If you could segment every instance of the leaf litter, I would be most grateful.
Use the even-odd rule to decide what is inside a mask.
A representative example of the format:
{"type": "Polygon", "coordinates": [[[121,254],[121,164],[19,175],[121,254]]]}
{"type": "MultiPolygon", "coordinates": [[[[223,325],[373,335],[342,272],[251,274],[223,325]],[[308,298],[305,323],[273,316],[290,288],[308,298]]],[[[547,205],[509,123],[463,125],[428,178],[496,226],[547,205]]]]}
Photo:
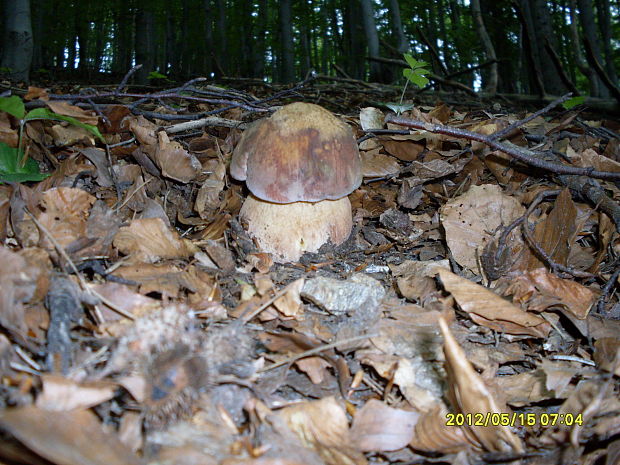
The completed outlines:
{"type": "MultiPolygon", "coordinates": [[[[94,113],[49,96],[44,89],[31,88],[27,98],[44,100],[54,112],[98,127],[108,144],[105,148],[87,129],[56,121],[32,121],[26,131],[29,155],[52,175],[37,183],[0,185],[0,327],[0,425],[6,438],[0,446],[0,457],[25,463],[89,464],[132,463],[316,464],[417,463],[567,463],[613,463],[620,449],[620,377],[619,225],[613,209],[620,199],[617,181],[595,181],[607,197],[594,204],[575,192],[592,180],[546,173],[517,162],[487,144],[435,131],[432,125],[444,125],[488,136],[510,129],[505,139],[519,148],[562,154],[572,165],[619,173],[617,121],[585,121],[577,109],[554,116],[539,115],[514,127],[518,115],[469,111],[442,103],[417,106],[403,115],[429,125],[424,129],[402,130],[375,107],[345,118],[359,139],[365,183],[350,195],[355,229],[345,243],[302,256],[298,263],[276,263],[256,246],[236,219],[247,190],[228,176],[227,167],[245,124],[256,118],[236,107],[202,125],[182,131],[164,120],[175,113],[168,105],[155,108],[156,117],[134,116],[126,105],[106,105],[94,113]]],[[[0,112],[0,141],[14,148],[17,142],[16,119],[0,112]]],[[[206,112],[214,106],[200,102],[192,111],[206,112]]],[[[261,102],[252,94],[240,92],[246,102],[261,102]]]]}

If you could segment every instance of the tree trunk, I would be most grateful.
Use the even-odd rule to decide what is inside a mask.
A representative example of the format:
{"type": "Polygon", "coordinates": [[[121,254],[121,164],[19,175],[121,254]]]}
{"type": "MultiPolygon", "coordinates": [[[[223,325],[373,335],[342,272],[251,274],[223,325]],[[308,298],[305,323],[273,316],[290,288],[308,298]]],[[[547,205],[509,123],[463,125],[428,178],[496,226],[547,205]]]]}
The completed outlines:
{"type": "Polygon", "coordinates": [[[152,9],[139,7],[136,12],[135,31],[135,48],[136,64],[140,64],[143,66],[136,73],[136,83],[143,85],[148,84],[148,78],[154,67],[154,34],[153,13],[152,9]]]}
{"type": "MultiPolygon", "coordinates": [[[[485,51],[486,59],[488,61],[497,59],[494,47],[487,32],[482,16],[481,11],[480,0],[471,0],[471,8],[475,26],[478,35],[485,51]]],[[[497,63],[493,63],[489,68],[489,72],[487,76],[486,82],[484,82],[484,91],[494,95],[497,91],[498,78],[497,63]]]]}
{"type": "MultiPolygon", "coordinates": [[[[368,51],[368,55],[371,57],[379,57],[379,40],[374,17],[374,10],[371,3],[371,0],[361,0],[361,6],[364,29],[368,51]]],[[[381,82],[382,78],[381,74],[381,64],[375,61],[370,61],[370,71],[369,80],[373,82],[381,82]]]]}
{"type": "MultiPolygon", "coordinates": [[[[600,43],[598,39],[591,0],[577,0],[580,21],[583,29],[584,38],[590,42],[594,57],[592,57],[602,64],[604,63],[600,52],[600,43]]],[[[591,78],[597,81],[596,88],[599,94],[593,96],[604,98],[608,98],[610,94],[608,90],[597,75],[593,74],[591,78]]],[[[589,64],[593,67],[592,63],[589,64]]]]}
{"type": "Polygon", "coordinates": [[[398,0],[390,0],[387,6],[389,10],[391,21],[391,26],[392,34],[395,39],[396,49],[402,54],[406,53],[409,49],[409,42],[404,33],[400,12],[400,8],[398,0]]]}
{"type": "Polygon", "coordinates": [[[280,44],[280,81],[284,83],[289,83],[295,81],[294,52],[294,48],[292,23],[291,0],[281,0],[279,3],[279,22],[280,44]]]}
{"type": "Polygon", "coordinates": [[[597,10],[598,24],[602,40],[602,46],[605,59],[604,66],[608,76],[614,85],[618,86],[618,78],[614,62],[612,42],[612,31],[610,5],[609,0],[596,0],[597,10]]]}
{"type": "Polygon", "coordinates": [[[268,9],[267,0],[258,0],[258,8],[256,20],[256,31],[255,46],[253,49],[253,54],[252,58],[253,62],[252,68],[253,72],[252,73],[254,77],[263,78],[265,75],[265,62],[266,48],[265,33],[267,29],[268,9]]]}
{"type": "Polygon", "coordinates": [[[5,67],[10,69],[9,76],[12,79],[25,82],[29,82],[29,75],[33,52],[33,42],[31,22],[30,0],[4,0],[3,8],[4,16],[3,53],[0,62],[0,66],[5,67]]]}
{"type": "Polygon", "coordinates": [[[216,0],[217,14],[216,29],[217,47],[217,51],[215,54],[218,60],[221,73],[226,74],[229,72],[228,52],[229,54],[227,38],[226,6],[224,0],[216,0]]]}
{"type": "MultiPolygon", "coordinates": [[[[346,0],[343,12],[343,24],[344,36],[341,42],[343,46],[342,54],[346,72],[352,79],[364,79],[365,69],[364,51],[366,44],[362,22],[362,18],[359,0],[346,0]]],[[[338,28],[338,22],[334,27],[338,28]]]]}

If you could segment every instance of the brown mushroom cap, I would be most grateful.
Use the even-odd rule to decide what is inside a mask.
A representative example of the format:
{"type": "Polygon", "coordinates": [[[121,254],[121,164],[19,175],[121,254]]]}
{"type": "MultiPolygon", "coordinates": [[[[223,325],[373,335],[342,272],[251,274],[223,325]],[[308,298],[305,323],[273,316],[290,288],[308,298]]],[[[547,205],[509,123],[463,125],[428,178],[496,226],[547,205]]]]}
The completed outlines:
{"type": "Polygon", "coordinates": [[[279,262],[286,262],[297,261],[304,252],[317,252],[322,245],[329,242],[336,245],[345,241],[349,235],[352,228],[351,205],[348,196],[335,200],[326,200],[314,203],[304,202],[297,202],[286,204],[279,204],[263,201],[253,196],[249,196],[244,202],[239,215],[242,221],[246,222],[249,235],[254,238],[262,251],[272,254],[274,261],[279,262]]]}
{"type": "Polygon", "coordinates": [[[249,189],[256,197],[273,203],[316,202],[328,199],[334,200],[346,196],[360,185],[362,178],[361,162],[357,144],[350,127],[328,111],[317,105],[302,102],[285,105],[270,117],[258,121],[245,131],[233,154],[230,171],[233,178],[246,182],[249,189]]]}

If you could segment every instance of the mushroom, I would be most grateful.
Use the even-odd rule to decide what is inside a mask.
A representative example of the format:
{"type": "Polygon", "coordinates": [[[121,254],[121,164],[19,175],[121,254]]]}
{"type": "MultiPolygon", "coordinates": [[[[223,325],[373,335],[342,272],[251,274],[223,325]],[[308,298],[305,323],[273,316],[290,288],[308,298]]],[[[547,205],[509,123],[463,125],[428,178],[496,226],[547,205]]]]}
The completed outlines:
{"type": "Polygon", "coordinates": [[[255,239],[261,250],[272,254],[275,261],[280,262],[297,261],[305,251],[316,252],[321,246],[329,241],[335,245],[342,244],[348,237],[352,228],[351,205],[347,196],[360,185],[362,178],[361,162],[357,144],[350,127],[324,108],[310,103],[293,103],[283,107],[269,117],[258,121],[245,131],[233,153],[230,168],[231,177],[245,182],[251,194],[244,203],[239,214],[241,220],[246,223],[249,235],[255,239]]]}

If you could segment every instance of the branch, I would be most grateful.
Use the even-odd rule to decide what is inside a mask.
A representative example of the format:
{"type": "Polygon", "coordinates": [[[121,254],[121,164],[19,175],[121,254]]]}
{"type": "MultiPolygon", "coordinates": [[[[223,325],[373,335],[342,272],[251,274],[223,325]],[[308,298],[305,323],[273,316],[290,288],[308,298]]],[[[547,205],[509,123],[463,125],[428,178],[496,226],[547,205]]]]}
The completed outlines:
{"type": "Polygon", "coordinates": [[[569,166],[558,163],[553,163],[542,160],[529,150],[521,148],[509,143],[502,143],[493,138],[493,134],[489,136],[465,130],[438,124],[433,124],[400,116],[391,113],[385,119],[386,123],[391,123],[411,128],[425,130],[434,133],[447,135],[455,137],[477,141],[483,143],[491,148],[505,153],[510,156],[531,166],[549,171],[558,174],[584,176],[588,176],[601,179],[614,180],[620,180],[620,173],[614,172],[598,171],[593,168],[581,168],[569,166]]]}

